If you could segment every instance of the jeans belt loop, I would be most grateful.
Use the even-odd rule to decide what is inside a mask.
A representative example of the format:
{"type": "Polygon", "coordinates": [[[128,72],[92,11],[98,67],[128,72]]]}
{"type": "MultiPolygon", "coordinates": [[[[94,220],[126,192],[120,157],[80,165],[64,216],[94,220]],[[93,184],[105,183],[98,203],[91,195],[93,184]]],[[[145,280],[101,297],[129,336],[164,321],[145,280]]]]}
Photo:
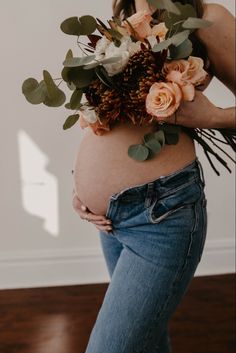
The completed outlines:
{"type": "Polygon", "coordinates": [[[196,158],[196,161],[199,167],[200,174],[200,178],[204,187],[205,187],[205,181],[203,169],[202,165],[199,160],[200,159],[196,158]]]}
{"type": "Polygon", "coordinates": [[[147,191],[145,201],[145,207],[150,207],[150,206],[152,202],[154,187],[154,182],[149,182],[147,186],[147,191]]]}

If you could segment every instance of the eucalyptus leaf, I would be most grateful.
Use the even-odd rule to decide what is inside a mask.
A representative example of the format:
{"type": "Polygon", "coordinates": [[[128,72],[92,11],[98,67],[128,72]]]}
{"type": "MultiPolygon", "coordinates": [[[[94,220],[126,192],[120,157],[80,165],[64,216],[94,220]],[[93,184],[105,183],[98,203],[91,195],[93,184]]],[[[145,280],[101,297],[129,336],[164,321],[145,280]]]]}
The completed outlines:
{"type": "Polygon", "coordinates": [[[109,76],[107,72],[103,66],[97,66],[99,67],[95,68],[95,72],[97,76],[100,80],[100,81],[106,85],[106,86],[111,87],[113,86],[113,82],[111,78],[109,76]]]}
{"type": "Polygon", "coordinates": [[[164,9],[171,13],[179,14],[179,10],[177,6],[170,0],[147,0],[148,3],[155,9],[164,9]]]}
{"type": "Polygon", "coordinates": [[[79,67],[75,68],[71,68],[69,72],[68,71],[68,76],[69,82],[72,82],[78,88],[83,88],[88,86],[91,82],[94,77],[94,71],[93,69],[89,70],[84,70],[83,68],[79,67]]]}
{"type": "MultiPolygon", "coordinates": [[[[47,94],[47,90],[46,85],[44,81],[39,82],[36,87],[35,83],[31,86],[32,90],[30,92],[29,87],[29,85],[27,88],[27,84],[23,84],[24,87],[25,97],[28,102],[32,104],[39,104],[43,103],[47,94]],[[33,88],[34,86],[34,90],[33,88]]],[[[22,90],[23,92],[23,87],[22,90]]],[[[33,81],[32,82],[33,84],[33,81]]]]}
{"type": "Polygon", "coordinates": [[[50,74],[47,70],[44,70],[43,73],[44,80],[47,88],[47,93],[48,97],[52,99],[52,98],[56,96],[58,92],[58,88],[55,83],[50,74]]]}
{"type": "Polygon", "coordinates": [[[65,103],[66,99],[65,93],[61,90],[58,87],[57,92],[57,94],[53,96],[53,98],[46,96],[44,102],[43,102],[46,106],[51,107],[59,107],[65,103]]]}
{"type": "Polygon", "coordinates": [[[165,145],[165,138],[164,131],[162,130],[160,130],[154,133],[154,135],[155,139],[158,140],[162,147],[165,145]]]}
{"type": "Polygon", "coordinates": [[[171,45],[169,48],[170,54],[170,58],[173,59],[181,59],[186,58],[191,54],[193,49],[192,44],[192,42],[188,39],[187,39],[178,46],[171,45]]]}
{"type": "Polygon", "coordinates": [[[92,62],[92,63],[85,66],[84,67],[85,70],[91,69],[100,66],[98,65],[110,64],[115,63],[122,59],[122,57],[120,56],[116,56],[108,58],[105,59],[97,60],[94,62],[92,62]]]}
{"type": "Polygon", "coordinates": [[[63,128],[64,130],[68,129],[74,125],[78,120],[80,116],[78,115],[80,114],[75,114],[71,115],[68,117],[63,125],[63,128]]]}
{"type": "Polygon", "coordinates": [[[29,94],[37,88],[39,84],[37,80],[33,78],[29,78],[25,80],[22,85],[22,93],[25,95],[29,94]]]}
{"type": "Polygon", "coordinates": [[[160,130],[155,133],[156,134],[162,131],[164,131],[164,132],[172,134],[172,133],[176,134],[174,133],[179,133],[181,131],[181,127],[178,125],[171,124],[165,123],[160,126],[160,130]]]}
{"type": "Polygon", "coordinates": [[[71,108],[70,103],[66,103],[64,106],[66,107],[64,108],[71,110],[71,108]]]}
{"type": "Polygon", "coordinates": [[[89,63],[93,60],[94,60],[95,56],[96,55],[87,55],[89,56],[81,57],[83,58],[77,57],[67,58],[63,63],[64,66],[67,67],[71,68],[72,67],[78,67],[83,66],[89,63]]]}
{"type": "Polygon", "coordinates": [[[163,19],[167,28],[169,29],[173,29],[174,33],[177,31],[178,32],[183,30],[182,23],[189,17],[197,17],[197,14],[195,9],[192,5],[188,4],[183,4],[179,2],[176,2],[175,4],[179,11],[179,14],[170,13],[166,12],[164,13],[164,17],[163,19]]]}
{"type": "Polygon", "coordinates": [[[76,89],[73,93],[70,100],[70,105],[71,109],[78,109],[80,107],[81,103],[82,95],[83,95],[83,91],[78,89],[76,89]]]}
{"type": "Polygon", "coordinates": [[[176,145],[178,143],[179,139],[179,134],[177,133],[165,133],[166,144],[169,145],[176,145]]]}
{"type": "Polygon", "coordinates": [[[159,153],[160,152],[162,147],[159,141],[154,138],[153,139],[149,139],[146,143],[145,141],[145,146],[146,146],[150,149],[155,153],[159,153]]]}
{"type": "Polygon", "coordinates": [[[73,91],[77,88],[76,87],[71,81],[71,83],[67,82],[67,87],[72,91],[73,91]]]}
{"type": "Polygon", "coordinates": [[[71,17],[67,19],[62,22],[60,27],[63,32],[70,35],[74,35],[78,36],[83,35],[89,35],[93,33],[96,29],[97,25],[96,19],[94,17],[87,15],[88,16],[83,16],[79,18],[77,17],[71,17]]]}
{"type": "Polygon", "coordinates": [[[97,24],[96,20],[93,16],[89,15],[86,15],[79,18],[79,19],[81,26],[82,35],[89,35],[93,33],[96,29],[97,28],[97,24]]]}
{"type": "Polygon", "coordinates": [[[189,30],[185,30],[183,31],[178,33],[174,35],[169,39],[171,39],[171,43],[176,46],[180,45],[183,42],[189,37],[190,32],[189,30]]]}
{"type": "Polygon", "coordinates": [[[171,39],[166,39],[168,40],[165,40],[159,43],[154,45],[152,49],[153,52],[158,52],[168,48],[172,42],[171,43],[171,39]]]}
{"type": "Polygon", "coordinates": [[[183,28],[188,28],[192,29],[199,28],[206,28],[212,25],[212,23],[213,22],[209,21],[199,18],[189,17],[185,22],[184,20],[183,25],[182,23],[183,28]]]}
{"type": "Polygon", "coordinates": [[[129,146],[128,151],[128,155],[133,159],[138,161],[142,161],[146,160],[149,154],[149,152],[148,148],[141,144],[136,144],[138,145],[133,145],[129,146]]]}

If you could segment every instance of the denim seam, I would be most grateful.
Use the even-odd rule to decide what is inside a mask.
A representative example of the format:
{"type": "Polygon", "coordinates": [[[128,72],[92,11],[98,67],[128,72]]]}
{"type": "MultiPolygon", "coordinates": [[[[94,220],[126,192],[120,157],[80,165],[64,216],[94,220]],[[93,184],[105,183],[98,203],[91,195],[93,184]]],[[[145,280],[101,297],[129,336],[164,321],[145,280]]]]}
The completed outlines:
{"type": "MultiPolygon", "coordinates": [[[[150,329],[148,331],[144,339],[144,342],[148,342],[152,333],[153,329],[155,329],[155,325],[157,321],[161,318],[173,296],[175,293],[175,288],[176,286],[180,281],[183,275],[186,268],[188,262],[188,258],[190,253],[193,240],[193,235],[197,227],[197,225],[199,221],[198,213],[196,211],[199,200],[195,202],[194,212],[195,214],[195,221],[192,229],[190,235],[190,239],[188,247],[186,254],[185,260],[183,264],[178,270],[176,273],[172,283],[172,287],[170,292],[165,301],[163,307],[162,307],[154,321],[154,323],[150,329]]],[[[147,343],[143,348],[145,349],[140,352],[136,352],[139,353],[150,353],[146,350],[147,346],[147,343]]]]}

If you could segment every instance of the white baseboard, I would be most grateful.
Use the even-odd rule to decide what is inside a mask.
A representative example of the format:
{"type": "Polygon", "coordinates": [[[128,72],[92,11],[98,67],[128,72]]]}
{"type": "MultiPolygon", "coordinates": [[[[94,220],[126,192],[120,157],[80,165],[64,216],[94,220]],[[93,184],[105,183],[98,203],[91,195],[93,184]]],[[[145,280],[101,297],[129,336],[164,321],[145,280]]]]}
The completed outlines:
{"type": "MultiPolygon", "coordinates": [[[[0,289],[27,288],[56,286],[86,284],[109,282],[109,278],[101,248],[83,248],[84,249],[50,250],[45,250],[22,252],[0,253],[0,289]]],[[[222,274],[235,272],[235,248],[234,239],[228,239],[224,240],[208,241],[205,246],[203,257],[195,275],[198,276],[222,274]]]]}

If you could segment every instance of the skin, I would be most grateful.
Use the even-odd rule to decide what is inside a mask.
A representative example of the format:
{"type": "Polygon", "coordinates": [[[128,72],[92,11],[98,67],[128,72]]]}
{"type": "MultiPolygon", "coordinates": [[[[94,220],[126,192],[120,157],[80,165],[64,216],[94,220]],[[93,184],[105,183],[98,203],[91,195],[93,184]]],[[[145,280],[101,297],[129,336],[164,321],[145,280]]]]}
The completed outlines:
{"type": "MultiPolygon", "coordinates": [[[[210,4],[205,4],[204,14],[203,18],[213,22],[213,25],[207,28],[197,30],[197,34],[207,48],[209,58],[215,75],[231,92],[236,93],[235,76],[235,39],[234,32],[235,18],[224,6],[212,3],[210,4]]],[[[223,128],[236,129],[235,112],[235,107],[231,107],[223,109],[216,106],[212,103],[209,100],[200,90],[196,90],[195,99],[191,102],[183,101],[180,106],[175,117],[168,118],[168,122],[172,118],[172,124],[176,123],[187,127],[200,128],[223,128]]],[[[73,191],[72,200],[73,209],[78,213],[81,218],[93,223],[97,229],[107,232],[112,229],[111,221],[104,216],[96,215],[92,213],[82,204],[73,191]]],[[[136,0],[136,10],[151,10],[145,0],[136,0]]]]}

